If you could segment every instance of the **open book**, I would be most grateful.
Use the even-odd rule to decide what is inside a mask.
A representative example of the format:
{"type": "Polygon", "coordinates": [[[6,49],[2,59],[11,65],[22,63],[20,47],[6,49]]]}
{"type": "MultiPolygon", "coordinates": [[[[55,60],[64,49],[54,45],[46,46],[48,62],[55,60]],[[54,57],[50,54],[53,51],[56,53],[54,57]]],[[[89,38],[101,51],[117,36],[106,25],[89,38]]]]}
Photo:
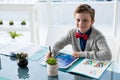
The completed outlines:
{"type": "MultiPolygon", "coordinates": [[[[110,61],[100,61],[92,59],[85,59],[87,58],[83,59],[80,59],[72,57],[70,54],[62,53],[57,53],[59,54],[54,57],[58,60],[58,67],[60,71],[68,72],[82,75],[92,78],[99,79],[103,73],[111,63],[110,61]]],[[[43,65],[45,65],[45,61],[40,63],[43,65]]]]}
{"type": "Polygon", "coordinates": [[[71,69],[68,71],[70,72],[79,74],[93,78],[98,79],[100,78],[103,73],[107,68],[110,64],[110,62],[108,61],[100,61],[92,59],[83,59],[81,62],[76,65],[71,69]]]}

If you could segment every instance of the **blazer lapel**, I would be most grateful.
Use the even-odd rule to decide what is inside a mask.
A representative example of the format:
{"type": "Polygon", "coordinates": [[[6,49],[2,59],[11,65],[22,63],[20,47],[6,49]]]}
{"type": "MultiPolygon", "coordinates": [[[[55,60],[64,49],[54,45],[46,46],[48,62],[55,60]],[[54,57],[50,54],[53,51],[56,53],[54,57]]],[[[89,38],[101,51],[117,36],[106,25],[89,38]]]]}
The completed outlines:
{"type": "Polygon", "coordinates": [[[80,39],[78,38],[77,37],[77,42],[78,44],[77,45],[80,51],[81,51],[80,43],[80,39]]]}
{"type": "Polygon", "coordinates": [[[86,45],[85,51],[87,51],[91,50],[93,44],[93,40],[89,39],[88,38],[86,45]]]}
{"type": "Polygon", "coordinates": [[[93,45],[94,41],[94,39],[96,35],[94,28],[92,28],[92,30],[88,40],[87,41],[85,51],[90,51],[93,45]]]}
{"type": "MultiPolygon", "coordinates": [[[[79,38],[76,38],[75,36],[75,41],[77,48],[76,46],[77,50],[76,48],[77,52],[79,49],[81,52],[80,42],[79,38]]],[[[77,28],[75,33],[79,31],[78,30],[77,28]]]]}

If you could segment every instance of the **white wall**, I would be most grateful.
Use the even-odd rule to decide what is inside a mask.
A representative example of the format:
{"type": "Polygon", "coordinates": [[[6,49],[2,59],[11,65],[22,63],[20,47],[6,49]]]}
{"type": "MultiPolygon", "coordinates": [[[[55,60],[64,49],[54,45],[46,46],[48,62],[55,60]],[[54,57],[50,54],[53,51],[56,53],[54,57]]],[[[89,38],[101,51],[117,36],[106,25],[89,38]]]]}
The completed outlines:
{"type": "MultiPolygon", "coordinates": [[[[99,3],[97,2],[91,2],[87,3],[89,4],[94,8],[95,8],[96,13],[95,18],[95,22],[94,26],[98,29],[103,33],[106,35],[110,35],[109,36],[113,35],[112,30],[113,32],[112,28],[113,30],[113,22],[114,18],[113,20],[114,12],[114,2],[105,2],[107,3],[103,2],[105,3],[101,2],[99,3]],[[104,30],[109,29],[108,32],[107,32],[104,30]],[[111,33],[109,34],[106,33],[111,33]]],[[[51,6],[51,27],[57,27],[61,25],[63,26],[64,25],[74,25],[74,18],[73,14],[74,16],[74,11],[76,7],[80,4],[81,4],[80,2],[76,2],[72,3],[72,2],[70,3],[52,3],[51,6]]],[[[86,2],[81,2],[84,3],[86,2]]]]}
{"type": "MultiPolygon", "coordinates": [[[[71,28],[75,27],[74,22],[74,11],[76,7],[80,4],[80,2],[78,3],[79,2],[71,3],[63,3],[59,2],[57,3],[52,3],[51,6],[51,25],[47,25],[48,27],[48,32],[47,43],[48,45],[48,42],[51,44],[57,41],[58,37],[56,39],[56,36],[60,36],[64,34],[64,33],[68,31],[69,28],[71,28]],[[50,37],[52,38],[49,42],[48,40],[50,39],[50,37]],[[57,33],[57,34],[55,33],[56,31],[57,33]],[[52,40],[53,39],[55,40],[52,40]]],[[[112,30],[113,32],[113,23],[114,7],[114,3],[112,2],[103,3],[102,1],[101,3],[95,2],[90,2],[92,3],[87,3],[90,4],[94,9],[95,7],[96,13],[95,20],[95,24],[94,24],[96,28],[100,30],[103,34],[107,36],[111,36],[113,35],[112,30]]],[[[38,11],[39,9],[38,20],[39,26],[44,27],[44,30],[46,31],[40,31],[43,32],[47,32],[47,30],[45,26],[46,26],[47,22],[48,16],[46,15],[48,15],[46,10],[47,10],[46,4],[39,4],[38,11]]]]}
{"type": "Polygon", "coordinates": [[[35,8],[36,13],[35,11],[36,18],[35,16],[35,21],[37,25],[36,25],[38,28],[37,33],[39,34],[37,35],[39,39],[38,43],[41,45],[45,45],[46,43],[46,41],[48,29],[49,24],[48,26],[49,22],[48,21],[48,7],[46,3],[40,4],[42,3],[36,3],[35,8]]]}

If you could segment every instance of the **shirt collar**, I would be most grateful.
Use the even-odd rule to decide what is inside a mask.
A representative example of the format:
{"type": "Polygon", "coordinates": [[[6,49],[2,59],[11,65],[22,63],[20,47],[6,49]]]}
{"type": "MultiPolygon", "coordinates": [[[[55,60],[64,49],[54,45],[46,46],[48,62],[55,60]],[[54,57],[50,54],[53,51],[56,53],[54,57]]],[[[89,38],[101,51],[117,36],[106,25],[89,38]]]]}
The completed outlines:
{"type": "MultiPolygon", "coordinates": [[[[91,32],[91,27],[85,34],[89,36],[91,32]]],[[[84,34],[79,31],[79,30],[77,31],[81,34],[84,34]]]]}

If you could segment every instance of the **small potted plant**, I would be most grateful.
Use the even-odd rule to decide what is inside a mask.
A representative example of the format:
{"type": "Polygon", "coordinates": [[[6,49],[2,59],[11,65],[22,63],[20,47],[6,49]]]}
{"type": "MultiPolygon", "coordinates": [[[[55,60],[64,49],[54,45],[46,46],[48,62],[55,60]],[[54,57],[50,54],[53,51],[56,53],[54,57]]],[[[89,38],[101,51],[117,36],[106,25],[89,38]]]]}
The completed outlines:
{"type": "Polygon", "coordinates": [[[20,68],[24,68],[27,67],[28,63],[27,57],[28,57],[27,53],[21,52],[19,53],[17,53],[18,65],[20,68]]]}
{"type": "Polygon", "coordinates": [[[26,21],[24,19],[21,23],[21,25],[26,25],[26,21]]]}
{"type": "Polygon", "coordinates": [[[47,70],[48,76],[56,76],[58,73],[58,66],[56,58],[52,57],[51,57],[46,60],[47,66],[47,70]]]}
{"type": "Polygon", "coordinates": [[[3,20],[0,20],[0,25],[3,25],[3,20]]]}
{"type": "Polygon", "coordinates": [[[8,32],[11,38],[14,39],[17,37],[19,37],[23,35],[19,33],[14,32],[16,31],[11,31],[9,32],[8,32]]]}
{"type": "Polygon", "coordinates": [[[14,24],[13,20],[10,20],[9,23],[9,25],[14,25],[14,24]]]}

